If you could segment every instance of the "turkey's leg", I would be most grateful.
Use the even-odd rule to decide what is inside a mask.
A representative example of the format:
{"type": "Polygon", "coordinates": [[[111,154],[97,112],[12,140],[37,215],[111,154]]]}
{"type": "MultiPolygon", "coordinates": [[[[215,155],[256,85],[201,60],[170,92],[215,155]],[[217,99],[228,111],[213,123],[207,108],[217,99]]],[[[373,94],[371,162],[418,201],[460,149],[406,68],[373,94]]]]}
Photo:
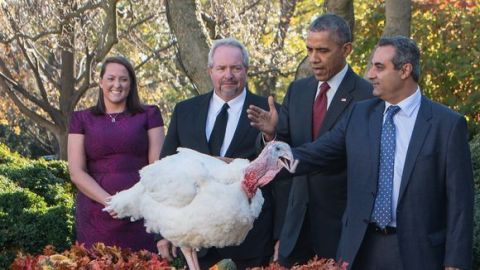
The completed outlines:
{"type": "Polygon", "coordinates": [[[190,270],[200,270],[196,251],[194,249],[187,247],[181,247],[181,250],[184,255],[187,262],[188,266],[190,270]]]}
{"type": "Polygon", "coordinates": [[[197,267],[196,269],[200,270],[199,262],[198,259],[197,255],[197,251],[196,249],[192,249],[192,256],[194,260],[195,266],[197,267]]]}

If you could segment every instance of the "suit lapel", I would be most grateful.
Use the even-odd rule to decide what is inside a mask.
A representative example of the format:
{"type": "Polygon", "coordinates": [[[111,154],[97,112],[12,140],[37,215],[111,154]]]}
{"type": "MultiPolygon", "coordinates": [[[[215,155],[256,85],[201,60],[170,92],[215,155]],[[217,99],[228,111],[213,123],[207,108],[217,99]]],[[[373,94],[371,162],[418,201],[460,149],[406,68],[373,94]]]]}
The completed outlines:
{"type": "Polygon", "coordinates": [[[197,140],[199,148],[198,150],[203,153],[211,153],[208,145],[208,141],[206,137],[206,124],[210,102],[210,100],[213,94],[213,90],[208,94],[203,96],[203,97],[198,104],[197,108],[194,111],[196,121],[194,121],[193,125],[193,129],[199,133],[195,132],[198,137],[197,140]]]}
{"type": "Polygon", "coordinates": [[[326,115],[320,130],[320,135],[326,132],[332,128],[340,116],[349,105],[353,98],[350,93],[350,92],[354,90],[354,74],[350,67],[349,67],[345,76],[338,88],[326,113],[326,115]]]}
{"type": "Polygon", "coordinates": [[[398,201],[400,201],[405,191],[409,181],[413,169],[416,162],[416,159],[422,148],[425,139],[431,126],[430,120],[432,116],[432,109],[431,104],[429,100],[422,96],[422,99],[417,117],[411,137],[406,156],[405,163],[403,170],[401,183],[400,188],[398,201]]]}
{"type": "Polygon", "coordinates": [[[373,173],[372,181],[374,181],[376,188],[378,180],[379,163],[381,132],[382,127],[383,123],[383,115],[385,108],[385,102],[381,100],[375,108],[374,108],[369,120],[369,142],[371,147],[371,151],[372,167],[371,169],[373,173]]]}
{"type": "Polygon", "coordinates": [[[300,92],[299,97],[298,106],[294,109],[298,110],[298,115],[301,115],[305,117],[306,128],[302,129],[304,142],[312,142],[312,121],[313,108],[316,94],[318,86],[318,82],[313,75],[306,85],[306,89],[296,89],[300,92]]]}
{"type": "MultiPolygon", "coordinates": [[[[247,91],[245,99],[240,116],[239,121],[235,130],[235,132],[231,142],[225,154],[226,157],[229,157],[233,155],[236,146],[241,144],[242,140],[247,137],[246,136],[251,127],[250,122],[247,116],[246,111],[249,105],[254,103],[253,102],[253,97],[251,93],[250,93],[247,88],[247,91]]],[[[258,104],[253,104],[256,105],[258,104]]]]}

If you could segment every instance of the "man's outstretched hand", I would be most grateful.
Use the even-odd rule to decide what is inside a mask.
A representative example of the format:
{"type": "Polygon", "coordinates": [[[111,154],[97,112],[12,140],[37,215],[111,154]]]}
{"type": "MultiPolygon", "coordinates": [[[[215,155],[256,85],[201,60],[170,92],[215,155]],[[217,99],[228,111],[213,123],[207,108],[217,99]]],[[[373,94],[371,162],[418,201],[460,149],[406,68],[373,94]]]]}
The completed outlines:
{"type": "Polygon", "coordinates": [[[276,109],[273,97],[269,95],[268,99],[269,111],[266,111],[254,105],[250,105],[247,111],[247,115],[250,120],[250,125],[260,130],[263,134],[265,141],[272,141],[275,137],[275,129],[278,122],[278,113],[276,109]]]}

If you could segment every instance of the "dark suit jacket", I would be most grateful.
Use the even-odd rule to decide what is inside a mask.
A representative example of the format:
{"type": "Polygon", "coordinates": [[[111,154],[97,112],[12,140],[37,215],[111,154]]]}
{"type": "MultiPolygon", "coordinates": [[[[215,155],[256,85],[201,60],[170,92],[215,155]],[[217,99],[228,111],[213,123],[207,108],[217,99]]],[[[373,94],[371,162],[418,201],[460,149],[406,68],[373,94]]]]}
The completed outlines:
{"type": "MultiPolygon", "coordinates": [[[[160,157],[164,157],[176,153],[177,147],[184,147],[193,149],[203,153],[209,154],[208,142],[205,133],[205,128],[209,105],[213,92],[212,92],[183,101],[177,104],[174,110],[160,157]]],[[[255,221],[253,229],[248,234],[244,242],[238,246],[218,249],[219,253],[226,258],[239,259],[246,259],[264,256],[270,256],[273,252],[273,242],[271,229],[273,225],[273,212],[271,187],[268,185],[261,189],[265,200],[260,217],[255,221]]],[[[255,146],[255,141],[259,131],[251,126],[246,113],[248,106],[252,104],[264,109],[268,109],[268,103],[266,98],[255,95],[248,91],[246,97],[239,122],[230,145],[224,156],[234,158],[242,158],[252,160],[258,155],[255,146]]]]}
{"type": "MultiPolygon", "coordinates": [[[[473,180],[466,122],[463,117],[444,106],[422,97],[421,103],[407,152],[401,183],[397,211],[397,234],[404,269],[443,269],[443,265],[468,269],[472,267],[473,207],[473,180]]],[[[327,167],[332,163],[346,161],[348,173],[348,200],[343,222],[342,234],[337,257],[352,264],[365,235],[372,211],[377,190],[379,155],[379,147],[385,102],[377,98],[357,103],[351,113],[337,127],[314,142],[302,146],[294,151],[294,156],[300,159],[300,172],[327,167]]]]}
{"type": "MultiPolygon", "coordinates": [[[[308,176],[296,176],[292,182],[289,176],[286,182],[280,175],[275,181],[275,193],[277,202],[285,201],[288,194],[288,187],[291,182],[291,186],[284,222],[281,214],[286,210],[277,208],[275,221],[277,233],[281,228],[280,241],[280,256],[287,257],[291,253],[297,241],[304,221],[310,223],[311,233],[309,234],[315,246],[315,253],[321,257],[334,258],[336,253],[341,229],[341,220],[346,204],[346,172],[343,166],[331,166],[331,172],[318,173],[308,176]],[[334,167],[341,167],[340,171],[334,167]],[[319,181],[323,179],[329,181],[319,181]]],[[[287,142],[294,147],[312,141],[312,110],[318,85],[318,81],[313,76],[305,79],[295,81],[290,85],[281,108],[279,118],[279,123],[277,127],[277,138],[287,142]]],[[[339,120],[343,117],[356,101],[372,98],[372,87],[368,82],[358,76],[349,68],[330,105],[321,128],[320,135],[332,129],[339,120]]]]}

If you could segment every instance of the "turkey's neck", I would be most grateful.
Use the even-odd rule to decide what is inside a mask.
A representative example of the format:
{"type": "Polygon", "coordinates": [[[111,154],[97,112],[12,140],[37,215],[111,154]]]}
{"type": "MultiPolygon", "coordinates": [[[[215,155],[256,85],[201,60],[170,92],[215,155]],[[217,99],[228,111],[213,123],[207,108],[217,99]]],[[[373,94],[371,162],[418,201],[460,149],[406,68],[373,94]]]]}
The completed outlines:
{"type": "Polygon", "coordinates": [[[244,178],[242,182],[242,185],[249,198],[252,198],[255,194],[258,187],[258,183],[259,179],[263,177],[266,173],[267,172],[266,163],[264,159],[258,159],[257,157],[257,159],[253,161],[246,167],[244,175],[244,178]]]}

